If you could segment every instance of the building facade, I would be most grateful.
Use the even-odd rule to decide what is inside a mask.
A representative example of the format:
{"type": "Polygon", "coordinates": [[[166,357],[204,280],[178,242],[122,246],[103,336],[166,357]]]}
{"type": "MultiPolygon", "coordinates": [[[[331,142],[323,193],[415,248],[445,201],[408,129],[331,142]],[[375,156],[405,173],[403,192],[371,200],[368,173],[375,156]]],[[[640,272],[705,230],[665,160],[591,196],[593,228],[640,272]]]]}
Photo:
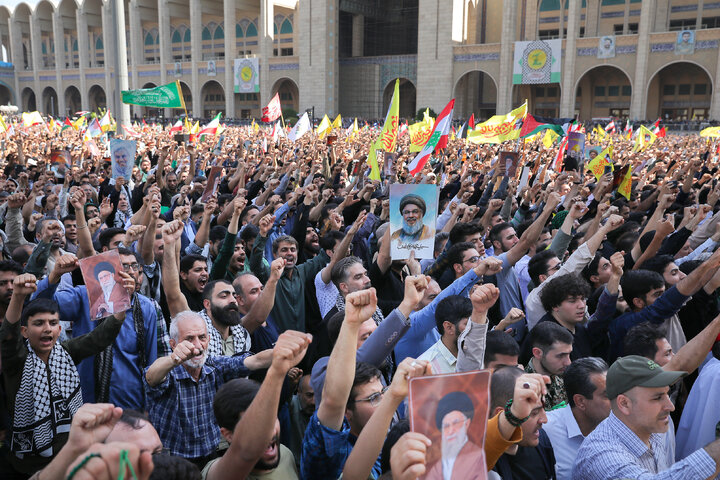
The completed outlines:
{"type": "MultiPolygon", "coordinates": [[[[129,88],[146,88],[180,80],[190,115],[206,119],[221,111],[228,118],[259,117],[261,107],[278,91],[284,108],[299,111],[313,109],[317,118],[324,114],[378,118],[385,115],[395,78],[401,78],[401,117],[428,106],[439,112],[451,97],[456,97],[456,116],[485,118],[528,100],[532,112],[549,116],[578,116],[582,119],[613,116],[633,119],[720,120],[720,1],[696,0],[125,0],[129,88]],[[555,83],[513,85],[514,53],[520,41],[561,39],[561,74],[555,83]],[[259,92],[234,94],[234,59],[258,57],[259,92]]],[[[114,91],[112,56],[120,47],[113,44],[113,6],[101,0],[44,1],[0,9],[0,41],[4,63],[0,63],[0,103],[60,116],[111,105],[114,91]]],[[[172,114],[133,106],[132,115],[172,114]]]]}

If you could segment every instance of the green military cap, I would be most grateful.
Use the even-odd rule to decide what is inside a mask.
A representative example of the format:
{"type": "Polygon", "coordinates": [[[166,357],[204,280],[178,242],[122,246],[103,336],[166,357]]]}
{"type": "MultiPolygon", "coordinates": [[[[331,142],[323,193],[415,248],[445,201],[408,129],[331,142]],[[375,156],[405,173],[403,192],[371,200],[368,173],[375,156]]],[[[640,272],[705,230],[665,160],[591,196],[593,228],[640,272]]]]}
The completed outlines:
{"type": "Polygon", "coordinates": [[[687,372],[679,371],[665,371],[655,362],[645,357],[634,355],[619,358],[611,365],[607,373],[606,382],[606,391],[609,398],[613,399],[637,386],[643,387],[654,388],[669,386],[673,384],[683,377],[687,375],[687,372]]]}

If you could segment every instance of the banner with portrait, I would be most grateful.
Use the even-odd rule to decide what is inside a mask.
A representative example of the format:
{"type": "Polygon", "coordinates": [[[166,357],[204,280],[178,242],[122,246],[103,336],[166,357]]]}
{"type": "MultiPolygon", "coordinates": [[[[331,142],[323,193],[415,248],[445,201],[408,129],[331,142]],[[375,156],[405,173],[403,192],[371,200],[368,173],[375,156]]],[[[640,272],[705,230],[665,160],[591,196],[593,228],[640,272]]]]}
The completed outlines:
{"type": "Polygon", "coordinates": [[[677,38],[674,50],[676,55],[690,55],[694,53],[695,43],[695,31],[691,30],[682,30],[677,33],[677,38]]]}
{"type": "Polygon", "coordinates": [[[513,84],[536,84],[561,83],[561,65],[562,39],[549,40],[519,41],[514,43],[513,84]]]}
{"type": "Polygon", "coordinates": [[[109,142],[110,146],[112,173],[112,178],[115,179],[122,177],[128,182],[131,178],[134,163],[137,145],[135,140],[114,139],[109,142]]]}
{"type": "Polygon", "coordinates": [[[437,214],[438,193],[436,185],[418,184],[391,184],[390,189],[390,202],[391,256],[393,260],[400,259],[407,259],[414,250],[416,259],[434,259],[434,247],[435,225],[437,214]]]}
{"type": "Polygon", "coordinates": [[[259,80],[259,59],[256,57],[251,58],[235,59],[234,64],[234,93],[257,93],[260,91],[259,80]]]}
{"type": "Polygon", "coordinates": [[[615,49],[615,36],[601,36],[599,40],[597,52],[597,58],[599,59],[614,58],[616,54],[615,49]]]}
{"type": "Polygon", "coordinates": [[[123,284],[123,280],[119,273],[124,270],[117,249],[81,259],[79,264],[87,290],[90,310],[90,320],[97,320],[125,311],[130,308],[130,297],[123,284]]]}

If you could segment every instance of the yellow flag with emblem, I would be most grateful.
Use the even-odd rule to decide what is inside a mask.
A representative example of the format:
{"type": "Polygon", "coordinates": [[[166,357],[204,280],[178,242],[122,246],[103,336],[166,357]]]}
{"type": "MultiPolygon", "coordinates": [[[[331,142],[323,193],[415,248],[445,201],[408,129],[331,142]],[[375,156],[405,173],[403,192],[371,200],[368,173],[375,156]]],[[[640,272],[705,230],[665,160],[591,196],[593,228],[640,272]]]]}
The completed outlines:
{"type": "Polygon", "coordinates": [[[371,147],[368,156],[368,163],[371,168],[369,179],[380,181],[380,173],[377,161],[376,150],[383,150],[387,152],[394,152],[395,150],[399,128],[399,79],[396,79],[393,96],[382,129],[379,136],[371,147]]]}
{"type": "Polygon", "coordinates": [[[594,159],[587,163],[586,168],[591,171],[596,178],[597,182],[604,173],[605,166],[609,165],[612,171],[614,170],[611,159],[612,157],[612,146],[609,146],[595,157],[594,159]]]}
{"type": "Polygon", "coordinates": [[[332,126],[329,119],[326,114],[318,126],[316,130],[319,138],[321,139],[332,130],[332,126]]]}
{"type": "Polygon", "coordinates": [[[342,115],[338,114],[335,119],[332,123],[332,128],[335,129],[340,129],[342,126],[342,121],[341,116],[342,115]]]}
{"type": "Polygon", "coordinates": [[[622,195],[629,201],[630,199],[632,187],[632,169],[627,167],[626,173],[620,184],[617,189],[618,193],[622,195]]]}
{"type": "Polygon", "coordinates": [[[548,149],[551,148],[555,141],[559,136],[556,132],[551,129],[546,129],[545,134],[542,141],[544,146],[548,149]]]}
{"type": "Polygon", "coordinates": [[[638,131],[636,141],[632,152],[641,152],[650,146],[656,141],[657,137],[654,133],[645,126],[641,125],[638,131]]]}

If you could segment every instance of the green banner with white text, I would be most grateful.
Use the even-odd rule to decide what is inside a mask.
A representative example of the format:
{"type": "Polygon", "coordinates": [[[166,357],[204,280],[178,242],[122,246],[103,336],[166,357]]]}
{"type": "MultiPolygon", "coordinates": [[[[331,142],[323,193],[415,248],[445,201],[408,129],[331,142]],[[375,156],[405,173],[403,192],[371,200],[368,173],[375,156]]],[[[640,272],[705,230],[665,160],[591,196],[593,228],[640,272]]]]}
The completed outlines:
{"type": "Polygon", "coordinates": [[[179,81],[165,85],[153,88],[122,91],[122,103],[129,104],[161,108],[177,108],[186,109],[179,81]]]}

